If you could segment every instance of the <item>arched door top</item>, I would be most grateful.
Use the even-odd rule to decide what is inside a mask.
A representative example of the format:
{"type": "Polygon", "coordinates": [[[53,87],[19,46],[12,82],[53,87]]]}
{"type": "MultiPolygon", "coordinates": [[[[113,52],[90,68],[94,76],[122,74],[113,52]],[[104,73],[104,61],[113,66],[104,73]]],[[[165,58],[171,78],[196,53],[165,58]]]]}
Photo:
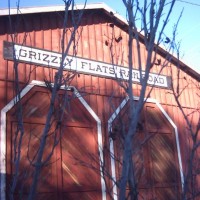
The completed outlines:
{"type": "MultiPolygon", "coordinates": [[[[175,136],[177,153],[178,159],[179,170],[181,185],[183,189],[184,178],[183,174],[182,163],[180,147],[179,139],[178,135],[178,131],[177,127],[173,121],[167,113],[163,108],[159,102],[155,99],[149,98],[145,99],[144,98],[145,103],[153,103],[163,115],[164,117],[171,126],[173,127],[175,136]]],[[[120,113],[125,107],[128,103],[129,101],[129,97],[127,96],[121,103],[113,113],[109,119],[108,122],[108,131],[111,132],[112,132],[112,126],[114,122],[114,121],[120,113]]],[[[117,195],[117,187],[115,183],[116,183],[117,179],[116,174],[117,174],[116,169],[115,160],[113,156],[111,156],[111,171],[113,179],[113,198],[116,200],[117,200],[118,196],[117,195]]],[[[114,144],[114,142],[112,138],[110,138],[110,149],[111,155],[115,155],[114,144]]],[[[137,101],[139,100],[139,97],[133,97],[134,100],[137,101]]]]}
{"type": "MultiPolygon", "coordinates": [[[[16,96],[1,110],[1,128],[0,126],[1,134],[1,139],[0,144],[1,142],[0,153],[0,165],[1,175],[0,180],[1,196],[1,200],[5,200],[6,198],[6,158],[5,160],[6,152],[6,132],[7,112],[9,111],[14,107],[19,100],[16,96]]],[[[106,190],[102,172],[103,170],[101,169],[103,160],[103,155],[102,148],[103,150],[102,138],[101,121],[94,111],[92,109],[84,99],[75,87],[71,86],[61,86],[61,90],[72,90],[73,88],[73,92],[75,96],[96,122],[97,126],[97,139],[99,156],[100,168],[101,187],[102,193],[102,200],[106,200],[106,190]]],[[[25,97],[31,90],[34,86],[46,87],[46,84],[43,82],[34,80],[24,88],[21,92],[21,98],[25,97]]]]}

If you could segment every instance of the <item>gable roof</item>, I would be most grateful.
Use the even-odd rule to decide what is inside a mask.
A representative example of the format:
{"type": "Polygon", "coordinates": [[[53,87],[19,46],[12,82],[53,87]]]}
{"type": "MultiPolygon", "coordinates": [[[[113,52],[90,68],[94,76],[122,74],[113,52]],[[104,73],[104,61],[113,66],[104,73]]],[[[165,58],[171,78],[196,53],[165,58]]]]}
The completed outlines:
{"type": "MultiPolygon", "coordinates": [[[[3,16],[14,15],[21,14],[19,15],[26,14],[41,13],[56,12],[60,12],[65,11],[65,9],[64,5],[55,5],[51,6],[47,6],[29,7],[23,7],[18,10],[16,8],[6,9],[0,9],[0,17],[3,16]]],[[[84,8],[84,4],[79,4],[75,5],[75,9],[78,10],[84,9],[89,10],[96,9],[100,9],[104,11],[104,13],[110,17],[113,17],[113,13],[115,18],[115,22],[116,22],[122,26],[120,27],[127,27],[128,25],[127,20],[123,17],[117,13],[111,8],[104,3],[94,3],[90,4],[86,4],[84,8]]],[[[180,68],[185,72],[197,80],[200,81],[200,73],[191,67],[190,67],[182,61],[172,55],[171,61],[176,67],[179,63],[180,68]]],[[[163,56],[164,56],[169,53],[161,47],[159,45],[158,49],[158,53],[162,55],[163,56]]],[[[142,41],[144,37],[144,35],[140,34],[142,41]]]]}

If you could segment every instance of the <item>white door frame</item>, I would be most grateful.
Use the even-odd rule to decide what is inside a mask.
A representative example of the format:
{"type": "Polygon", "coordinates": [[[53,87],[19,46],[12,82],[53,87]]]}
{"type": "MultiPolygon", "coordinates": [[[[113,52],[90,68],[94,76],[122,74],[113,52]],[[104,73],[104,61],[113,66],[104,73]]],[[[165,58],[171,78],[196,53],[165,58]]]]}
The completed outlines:
{"type": "MultiPolygon", "coordinates": [[[[0,174],[1,172],[0,179],[0,187],[1,191],[0,200],[5,200],[6,198],[6,122],[7,112],[13,108],[13,106],[20,100],[16,97],[15,96],[1,111],[1,118],[0,131],[1,129],[0,138],[0,174]]],[[[102,200],[106,200],[106,187],[105,182],[103,176],[103,170],[102,168],[104,160],[103,157],[103,143],[102,136],[101,121],[100,119],[88,104],[83,98],[76,88],[72,86],[62,86],[61,89],[66,90],[73,88],[74,90],[74,94],[79,100],[86,109],[91,115],[93,117],[97,124],[97,130],[98,150],[99,154],[100,172],[101,180],[102,196],[102,200]]],[[[36,86],[46,87],[46,84],[43,82],[34,80],[26,86],[21,92],[20,95],[22,99],[34,86],[36,86]]]]}
{"type": "MultiPolygon", "coordinates": [[[[183,188],[184,182],[184,178],[182,165],[182,161],[180,148],[180,144],[178,135],[178,131],[177,127],[173,121],[166,112],[161,105],[156,99],[150,98],[146,98],[148,99],[144,99],[145,102],[152,103],[156,104],[159,109],[172,126],[174,128],[176,143],[178,158],[179,167],[180,171],[180,175],[182,190],[183,188]]],[[[113,182],[112,180],[113,188],[113,196],[114,200],[117,200],[118,198],[116,182],[116,176],[115,161],[114,157],[115,153],[114,147],[113,140],[112,138],[109,139],[110,147],[110,151],[111,157],[110,155],[111,163],[111,171],[113,182]]],[[[122,110],[129,100],[129,97],[126,97],[121,103],[111,116],[108,121],[108,132],[112,131],[112,124],[115,119],[120,112],[122,110]]],[[[133,97],[134,100],[137,101],[139,100],[139,97],[133,97]]]]}

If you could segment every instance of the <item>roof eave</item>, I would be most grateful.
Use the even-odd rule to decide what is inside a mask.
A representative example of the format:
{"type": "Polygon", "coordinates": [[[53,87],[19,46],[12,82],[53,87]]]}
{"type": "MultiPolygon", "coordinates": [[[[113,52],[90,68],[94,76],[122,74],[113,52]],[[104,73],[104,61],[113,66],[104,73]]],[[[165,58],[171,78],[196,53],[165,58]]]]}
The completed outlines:
{"type": "MultiPolygon", "coordinates": [[[[56,12],[65,11],[65,6],[63,5],[52,5],[54,6],[49,6],[31,7],[27,7],[21,8],[18,10],[17,8],[5,9],[0,9],[0,16],[4,16],[22,14],[28,14],[39,13],[56,12]]],[[[112,9],[104,3],[91,3],[93,4],[89,4],[83,5],[85,4],[79,4],[75,5],[75,10],[79,10],[84,9],[88,10],[93,9],[103,9],[107,14],[111,16],[110,14],[113,13],[116,20],[122,25],[126,25],[128,26],[127,20],[123,17],[117,13],[112,9]]],[[[180,65],[182,70],[189,74],[193,77],[199,81],[200,81],[200,75],[198,72],[182,62],[172,55],[172,60],[174,64],[178,64],[180,65]]],[[[159,47],[159,50],[162,55],[166,55],[168,52],[164,49],[161,47],[159,47]]],[[[139,34],[139,35],[142,41],[144,39],[142,34],[139,34]]]]}

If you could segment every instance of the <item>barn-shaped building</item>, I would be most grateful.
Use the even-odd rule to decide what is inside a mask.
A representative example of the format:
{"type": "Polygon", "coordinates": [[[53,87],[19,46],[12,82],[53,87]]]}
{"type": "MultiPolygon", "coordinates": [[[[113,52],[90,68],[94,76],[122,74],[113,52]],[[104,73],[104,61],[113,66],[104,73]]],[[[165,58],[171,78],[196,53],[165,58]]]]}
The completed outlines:
{"type": "MultiPolygon", "coordinates": [[[[54,107],[55,117],[51,124],[44,152],[42,169],[38,181],[36,199],[88,199],[118,199],[119,192],[118,187],[120,179],[121,163],[121,154],[123,146],[118,139],[120,132],[126,127],[128,119],[127,114],[129,110],[129,100],[125,91],[121,84],[121,78],[125,82],[128,78],[128,37],[126,21],[104,4],[92,4],[86,6],[76,36],[76,40],[69,49],[64,70],[64,76],[68,82],[59,87],[54,107]],[[63,115],[62,124],[57,122],[63,115]],[[65,102],[62,106],[60,101],[65,102]]],[[[52,83],[62,60],[62,44],[63,22],[65,10],[63,6],[23,8],[18,11],[14,9],[9,10],[1,10],[0,15],[0,115],[1,121],[0,138],[1,200],[8,199],[13,185],[13,177],[18,176],[14,192],[15,199],[26,199],[32,183],[38,150],[49,111],[50,99],[53,87],[52,83]],[[20,155],[20,162],[17,169],[17,155],[20,155]],[[17,149],[16,144],[21,144],[21,148],[17,149]],[[17,86],[16,77],[19,82],[19,89],[17,86]],[[23,132],[22,140],[18,139],[23,132]]],[[[160,72],[159,62],[153,66],[149,77],[147,91],[152,90],[145,103],[138,125],[138,136],[134,140],[135,151],[132,156],[137,166],[135,170],[138,182],[139,194],[139,199],[151,199],[168,200],[181,199],[180,195],[183,188],[184,177],[188,165],[192,144],[188,127],[171,91],[171,82],[177,80],[177,65],[180,70],[179,75],[181,95],[179,99],[183,109],[190,117],[191,127],[198,123],[197,107],[199,106],[199,88],[200,74],[171,55],[167,66],[160,72]]],[[[141,87],[139,79],[138,60],[133,56],[133,87],[134,101],[138,101],[141,87]]],[[[66,29],[65,44],[69,43],[72,30],[72,22],[69,17],[69,24],[66,29]]],[[[159,47],[157,61],[165,61],[168,52],[159,47]]],[[[142,53],[142,66],[145,62],[146,49],[140,34],[140,49],[142,53]]],[[[196,173],[194,184],[194,188],[200,187],[196,173]]],[[[77,6],[75,16],[82,10],[84,6],[77,6]]],[[[134,42],[133,55],[137,54],[137,47],[134,42]]]]}

